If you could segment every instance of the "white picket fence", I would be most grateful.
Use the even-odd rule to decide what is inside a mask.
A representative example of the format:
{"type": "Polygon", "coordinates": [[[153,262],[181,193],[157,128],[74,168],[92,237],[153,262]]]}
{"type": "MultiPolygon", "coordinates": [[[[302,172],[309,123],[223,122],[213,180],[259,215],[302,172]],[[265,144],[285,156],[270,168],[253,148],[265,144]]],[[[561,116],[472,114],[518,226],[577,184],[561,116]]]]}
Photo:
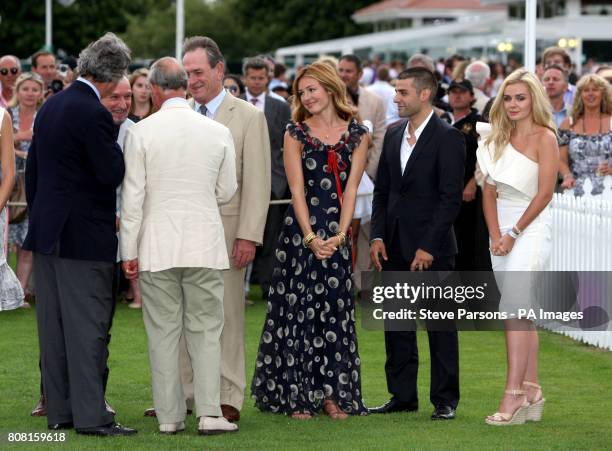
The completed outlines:
{"type": "MultiPolygon", "coordinates": [[[[553,229],[551,261],[550,271],[612,271],[612,177],[606,177],[605,190],[603,194],[596,196],[590,196],[591,186],[589,179],[585,184],[585,195],[581,197],[575,197],[573,193],[555,194],[551,205],[553,216],[553,229]]],[[[576,340],[612,351],[612,324],[608,323],[608,331],[585,331],[566,328],[560,325],[554,327],[555,331],[562,333],[576,340]]],[[[604,304],[611,305],[610,298],[612,294],[609,287],[596,282],[593,292],[606,301],[604,304]]],[[[601,281],[608,277],[599,277],[601,281]]],[[[612,312],[607,313],[612,317],[612,312]]]]}

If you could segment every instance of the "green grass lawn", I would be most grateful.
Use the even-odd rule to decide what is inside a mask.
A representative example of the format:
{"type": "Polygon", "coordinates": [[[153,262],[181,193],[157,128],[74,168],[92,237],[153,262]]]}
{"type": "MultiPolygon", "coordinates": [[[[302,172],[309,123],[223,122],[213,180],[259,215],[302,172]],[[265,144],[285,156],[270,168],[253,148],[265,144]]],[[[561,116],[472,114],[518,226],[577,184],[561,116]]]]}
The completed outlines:
{"type": "MultiPolygon", "coordinates": [[[[151,405],[150,377],[146,340],[141,314],[120,304],[116,312],[112,334],[108,399],[118,412],[117,421],[140,430],[135,437],[109,439],[79,436],[70,430],[66,443],[54,445],[12,445],[20,449],[60,446],[75,449],[179,449],[183,448],[248,449],[430,449],[451,448],[474,449],[612,449],[612,353],[588,347],[556,334],[541,332],[541,379],[547,401],[543,422],[499,429],[484,424],[484,417],[494,412],[503,389],[505,366],[504,338],[501,332],[460,332],[461,372],[461,400],[456,421],[434,423],[429,419],[432,409],[428,402],[429,362],[426,335],[419,333],[422,366],[419,382],[421,411],[410,413],[352,418],[342,422],[334,422],[323,416],[303,423],[280,415],[259,413],[248,399],[243,410],[239,433],[214,438],[196,435],[196,420],[189,416],[186,432],[175,436],[160,436],[156,420],[143,417],[143,410],[151,405]]],[[[29,417],[29,413],[38,398],[39,383],[37,335],[34,309],[0,313],[0,447],[7,447],[7,431],[31,432],[46,431],[46,419],[29,417]]],[[[388,398],[383,368],[385,356],[382,332],[359,330],[363,391],[367,405],[377,405],[388,398]]],[[[252,375],[255,354],[265,312],[264,302],[257,300],[256,306],[247,308],[247,374],[252,375]]]]}

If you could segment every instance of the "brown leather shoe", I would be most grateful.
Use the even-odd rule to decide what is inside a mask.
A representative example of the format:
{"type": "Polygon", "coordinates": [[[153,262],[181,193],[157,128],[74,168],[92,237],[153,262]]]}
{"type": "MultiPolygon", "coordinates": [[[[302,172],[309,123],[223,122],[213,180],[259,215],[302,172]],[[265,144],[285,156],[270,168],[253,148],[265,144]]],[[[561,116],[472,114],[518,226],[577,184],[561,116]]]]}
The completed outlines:
{"type": "Polygon", "coordinates": [[[144,412],[144,416],[147,417],[156,417],[156,412],[154,407],[153,407],[146,409],[144,412]]]}
{"type": "MultiPolygon", "coordinates": [[[[146,409],[144,412],[144,416],[147,417],[156,417],[156,412],[154,407],[153,407],[146,409]]],[[[187,409],[186,415],[190,415],[194,412],[191,409],[187,409]]]]}
{"type": "Polygon", "coordinates": [[[221,404],[221,409],[223,417],[227,420],[231,422],[238,422],[240,419],[240,414],[239,410],[232,406],[231,405],[221,404]]]}
{"type": "Polygon", "coordinates": [[[34,408],[31,413],[31,416],[47,416],[47,411],[46,400],[43,394],[41,396],[38,402],[34,408]]]}

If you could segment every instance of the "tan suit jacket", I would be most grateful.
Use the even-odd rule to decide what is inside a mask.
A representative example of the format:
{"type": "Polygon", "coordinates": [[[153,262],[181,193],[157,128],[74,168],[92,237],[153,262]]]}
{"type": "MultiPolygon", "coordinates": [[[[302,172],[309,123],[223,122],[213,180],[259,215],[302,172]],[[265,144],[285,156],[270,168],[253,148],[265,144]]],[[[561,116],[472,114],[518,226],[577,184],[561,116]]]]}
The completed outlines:
{"type": "Polygon", "coordinates": [[[383,141],[386,130],[386,106],[384,100],[376,94],[362,87],[359,90],[359,101],[358,110],[361,120],[368,120],[372,122],[373,126],[373,145],[368,150],[366,166],[366,171],[372,180],[375,180],[378,164],[382,150],[383,141]]]}
{"type": "Polygon", "coordinates": [[[163,104],[160,111],[141,121],[127,130],[124,153],[126,172],[123,184],[120,234],[122,259],[129,260],[138,257],[140,271],[162,271],[170,268],[193,267],[220,269],[229,269],[229,261],[218,203],[226,203],[232,199],[237,188],[234,145],[231,134],[226,127],[195,112],[185,103],[163,104]]]}
{"type": "MultiPolygon", "coordinates": [[[[271,157],[269,135],[264,113],[246,101],[227,94],[215,114],[214,120],[228,127],[233,138],[236,155],[236,176],[238,184],[238,189],[228,204],[221,207],[221,217],[239,216],[239,222],[236,235],[232,237],[228,236],[228,242],[232,242],[237,238],[253,241],[260,245],[263,241],[263,235],[271,191],[271,157]]],[[[190,107],[194,106],[193,99],[190,99],[190,107]]]]}

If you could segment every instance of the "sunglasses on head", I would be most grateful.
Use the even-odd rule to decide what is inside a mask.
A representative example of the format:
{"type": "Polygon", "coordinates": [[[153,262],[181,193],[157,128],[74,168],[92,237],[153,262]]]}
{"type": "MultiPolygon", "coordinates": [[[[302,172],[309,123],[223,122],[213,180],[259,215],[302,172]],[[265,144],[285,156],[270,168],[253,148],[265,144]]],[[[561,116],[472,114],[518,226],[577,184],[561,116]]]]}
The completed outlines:
{"type": "Polygon", "coordinates": [[[16,75],[19,71],[19,69],[15,67],[9,69],[8,68],[4,68],[0,69],[0,74],[4,76],[6,76],[9,72],[9,70],[12,75],[16,75]]]}
{"type": "Polygon", "coordinates": [[[239,92],[238,91],[238,87],[236,86],[226,86],[225,89],[233,93],[239,92]]]}

